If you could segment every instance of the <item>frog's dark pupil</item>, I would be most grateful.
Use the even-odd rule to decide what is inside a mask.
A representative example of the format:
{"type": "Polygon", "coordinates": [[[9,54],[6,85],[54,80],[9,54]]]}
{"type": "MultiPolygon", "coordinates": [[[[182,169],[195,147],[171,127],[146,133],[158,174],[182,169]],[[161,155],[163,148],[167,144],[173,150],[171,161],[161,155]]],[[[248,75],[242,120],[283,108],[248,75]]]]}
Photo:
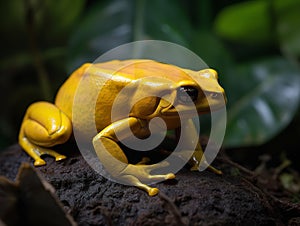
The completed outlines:
{"type": "Polygon", "coordinates": [[[183,86],[179,88],[178,96],[179,100],[183,102],[183,103],[187,103],[194,102],[197,100],[198,94],[198,90],[196,88],[189,86],[183,86]]]}

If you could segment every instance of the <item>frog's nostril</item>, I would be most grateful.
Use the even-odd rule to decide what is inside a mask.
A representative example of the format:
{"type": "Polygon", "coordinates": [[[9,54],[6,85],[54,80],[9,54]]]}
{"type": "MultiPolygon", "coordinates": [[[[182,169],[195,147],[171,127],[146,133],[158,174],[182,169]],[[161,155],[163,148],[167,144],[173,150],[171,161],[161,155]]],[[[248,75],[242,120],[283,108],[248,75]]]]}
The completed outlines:
{"type": "Polygon", "coordinates": [[[219,94],[214,92],[212,92],[211,94],[210,92],[210,97],[213,99],[215,99],[219,97],[219,94]]]}
{"type": "Polygon", "coordinates": [[[178,98],[181,102],[185,103],[189,103],[194,102],[197,100],[198,95],[198,91],[195,87],[189,86],[181,86],[178,91],[178,98]]]}

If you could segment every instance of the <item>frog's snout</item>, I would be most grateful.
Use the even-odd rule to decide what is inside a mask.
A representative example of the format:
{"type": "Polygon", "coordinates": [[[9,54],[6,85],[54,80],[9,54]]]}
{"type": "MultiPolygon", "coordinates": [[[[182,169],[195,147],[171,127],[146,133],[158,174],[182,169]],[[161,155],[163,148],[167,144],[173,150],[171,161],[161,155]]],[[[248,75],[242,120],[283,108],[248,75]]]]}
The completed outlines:
{"type": "Polygon", "coordinates": [[[224,103],[224,101],[226,105],[227,101],[227,100],[224,89],[220,87],[218,92],[205,92],[206,97],[211,99],[212,100],[220,100],[220,102],[224,103]]]}
{"type": "MultiPolygon", "coordinates": [[[[204,94],[204,99],[206,103],[210,109],[211,110],[217,110],[220,108],[224,107],[225,104],[226,106],[227,100],[224,90],[221,87],[220,90],[216,92],[214,91],[205,91],[204,94]]],[[[202,103],[202,106],[206,105],[202,103]]]]}
{"type": "Polygon", "coordinates": [[[213,100],[224,99],[226,103],[226,97],[224,93],[225,92],[205,92],[206,99],[207,98],[209,98],[213,100]]]}

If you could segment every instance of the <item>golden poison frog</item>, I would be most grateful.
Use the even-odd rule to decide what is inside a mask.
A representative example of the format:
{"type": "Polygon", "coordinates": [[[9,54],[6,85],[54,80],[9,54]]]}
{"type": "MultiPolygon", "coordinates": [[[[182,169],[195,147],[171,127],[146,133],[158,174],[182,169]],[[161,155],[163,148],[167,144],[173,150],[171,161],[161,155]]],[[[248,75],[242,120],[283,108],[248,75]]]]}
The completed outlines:
{"type": "MultiPolygon", "coordinates": [[[[40,166],[47,163],[40,157],[45,154],[52,156],[58,161],[67,158],[50,148],[56,145],[62,144],[68,141],[73,132],[72,110],[76,92],[81,80],[86,73],[93,73],[98,76],[110,76],[100,91],[95,107],[95,122],[98,134],[93,137],[92,142],[98,157],[105,168],[115,177],[123,178],[130,184],[147,191],[150,196],[156,195],[159,190],[148,185],[158,179],[172,179],[176,176],[172,173],[160,175],[153,175],[149,173],[156,165],[148,165],[142,162],[138,164],[131,164],[118,143],[132,135],[142,139],[150,135],[149,123],[152,118],[159,117],[165,121],[168,130],[177,129],[181,126],[177,111],[188,112],[191,102],[196,109],[198,114],[203,114],[219,108],[224,107],[225,100],[224,91],[218,82],[217,72],[212,69],[206,69],[195,71],[178,67],[173,65],[161,63],[151,60],[126,60],[122,61],[114,60],[108,62],[93,64],[85,64],[71,74],[59,90],[54,103],[44,102],[37,102],[30,105],[27,110],[20,129],[19,138],[19,144],[34,160],[34,166],[40,166]],[[122,118],[112,121],[111,112],[114,100],[122,89],[130,84],[133,96],[147,93],[147,97],[134,104],[127,117],[122,118]],[[113,158],[127,164],[114,165],[110,164],[113,158]],[[105,149],[99,146],[99,141],[103,145],[105,149]],[[130,126],[130,133],[123,131],[127,131],[130,126]],[[123,134],[116,137],[116,133],[123,134]],[[198,83],[193,79],[197,77],[198,83]],[[161,98],[166,95],[169,98],[161,98]]],[[[192,170],[198,170],[200,163],[205,161],[201,147],[198,142],[191,158],[192,170]]],[[[85,131],[85,115],[82,115],[82,119],[77,123],[80,130],[85,131]]],[[[191,134],[196,131],[181,128],[181,133],[191,134]]],[[[212,166],[207,167],[218,174],[223,173],[212,166]]],[[[83,98],[85,102],[82,108],[88,104],[89,96],[83,98]]],[[[193,120],[189,119],[188,123],[193,124],[193,120]]],[[[127,97],[128,102],[132,97],[127,97]]],[[[93,86],[85,88],[93,89],[93,86]]],[[[185,139],[189,140],[189,134],[185,139]]]]}

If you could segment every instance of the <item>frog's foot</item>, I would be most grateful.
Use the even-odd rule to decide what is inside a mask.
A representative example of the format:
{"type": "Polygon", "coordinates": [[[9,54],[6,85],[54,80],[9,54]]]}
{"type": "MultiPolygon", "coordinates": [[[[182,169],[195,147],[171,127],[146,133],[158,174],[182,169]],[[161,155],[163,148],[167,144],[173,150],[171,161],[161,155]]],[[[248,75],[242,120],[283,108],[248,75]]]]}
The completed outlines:
{"type": "Polygon", "coordinates": [[[134,176],[130,175],[126,175],[128,176],[124,176],[123,179],[124,179],[131,184],[147,192],[149,196],[154,196],[158,194],[159,193],[159,189],[158,188],[154,188],[142,183],[141,181],[134,176]]]}
{"type": "MultiPolygon", "coordinates": [[[[60,161],[67,158],[65,157],[67,156],[61,155],[52,150],[47,150],[47,153],[40,154],[40,156],[45,154],[55,157],[55,161],[60,161]]],[[[34,166],[41,166],[46,165],[46,161],[39,157],[40,158],[35,159],[34,164],[34,166]]]]}
{"type": "Polygon", "coordinates": [[[58,161],[62,160],[66,158],[67,157],[58,153],[53,150],[41,147],[34,144],[29,141],[28,139],[24,138],[23,138],[20,143],[25,150],[34,160],[34,166],[42,166],[46,164],[46,161],[41,158],[42,155],[49,155],[55,158],[56,161],[58,161]]]}
{"type": "MultiPolygon", "coordinates": [[[[212,172],[219,175],[221,175],[224,173],[222,171],[217,169],[214,167],[210,165],[208,165],[207,168],[208,169],[212,172]]],[[[199,166],[194,165],[191,169],[191,171],[199,171],[199,166]]]]}
{"type": "MultiPolygon", "coordinates": [[[[39,158],[35,159],[34,166],[41,166],[46,164],[45,160],[44,160],[40,157],[43,155],[47,155],[51,156],[55,158],[55,161],[60,161],[67,158],[66,157],[65,155],[62,155],[53,150],[45,148],[39,147],[38,146],[38,150],[37,152],[39,156],[39,158]]],[[[35,150],[37,150],[36,148],[35,150]]]]}
{"type": "Polygon", "coordinates": [[[223,173],[221,170],[217,169],[210,165],[208,167],[209,170],[216,174],[220,175],[224,174],[223,173]]]}
{"type": "MultiPolygon", "coordinates": [[[[221,175],[223,174],[221,170],[219,170],[212,166],[207,163],[206,162],[206,167],[212,172],[216,174],[221,175]]],[[[197,165],[193,165],[190,170],[193,171],[199,171],[199,166],[197,165]]]]}
{"type": "Polygon", "coordinates": [[[39,147],[40,156],[41,155],[49,155],[55,158],[55,161],[60,161],[67,158],[66,157],[65,155],[62,155],[53,150],[46,148],[39,147]]]}
{"type": "Polygon", "coordinates": [[[195,150],[192,156],[189,160],[189,164],[191,165],[191,171],[202,171],[202,170],[207,168],[208,169],[214,173],[220,175],[224,174],[222,172],[222,171],[215,168],[208,163],[203,152],[201,148],[199,147],[200,149],[195,150]]]}
{"type": "Polygon", "coordinates": [[[157,194],[158,194],[159,190],[158,188],[153,188],[142,182],[156,182],[154,181],[173,179],[175,178],[175,174],[171,173],[159,175],[151,175],[148,173],[152,170],[157,168],[157,164],[149,165],[133,165],[129,164],[123,171],[121,175],[120,175],[122,180],[128,184],[135,186],[147,192],[149,196],[153,196],[157,194]]]}
{"type": "Polygon", "coordinates": [[[46,165],[46,163],[43,159],[39,158],[34,161],[34,166],[41,166],[46,165]]]}

